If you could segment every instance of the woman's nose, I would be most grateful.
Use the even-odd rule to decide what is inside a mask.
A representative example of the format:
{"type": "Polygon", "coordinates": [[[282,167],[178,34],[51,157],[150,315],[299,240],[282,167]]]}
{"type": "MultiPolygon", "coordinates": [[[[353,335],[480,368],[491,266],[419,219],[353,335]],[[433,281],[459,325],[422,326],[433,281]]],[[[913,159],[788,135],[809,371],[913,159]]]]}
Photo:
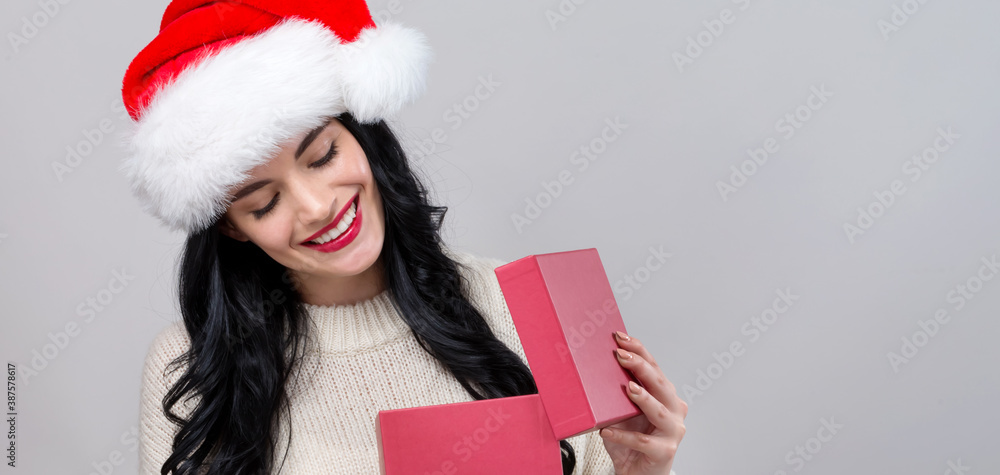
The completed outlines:
{"type": "Polygon", "coordinates": [[[328,219],[330,215],[332,207],[333,192],[330,188],[319,183],[311,183],[307,180],[299,180],[293,184],[292,189],[293,196],[296,203],[298,218],[302,223],[307,224],[328,219]]]}

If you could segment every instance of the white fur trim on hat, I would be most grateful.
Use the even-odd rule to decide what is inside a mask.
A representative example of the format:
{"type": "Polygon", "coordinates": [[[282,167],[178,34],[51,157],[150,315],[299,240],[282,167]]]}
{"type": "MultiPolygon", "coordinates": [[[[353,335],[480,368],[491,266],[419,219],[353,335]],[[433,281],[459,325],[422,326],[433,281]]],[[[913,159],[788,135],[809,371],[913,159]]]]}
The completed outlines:
{"type": "Polygon", "coordinates": [[[369,123],[393,113],[410,100],[423,94],[426,84],[424,80],[426,65],[431,60],[431,52],[422,34],[412,29],[393,24],[383,24],[377,28],[363,30],[354,42],[343,45],[344,73],[344,100],[348,109],[361,123],[369,123]]]}
{"type": "Polygon", "coordinates": [[[129,154],[121,166],[144,210],[160,219],[173,230],[198,231],[210,226],[230,206],[227,197],[233,187],[249,178],[249,171],[271,159],[287,141],[323,123],[325,118],[349,112],[365,124],[389,116],[423,93],[430,52],[422,33],[390,23],[363,30],[354,43],[342,44],[337,36],[320,22],[288,18],[259,34],[233,44],[189,67],[164,89],[158,90],[125,140],[129,154]]]}

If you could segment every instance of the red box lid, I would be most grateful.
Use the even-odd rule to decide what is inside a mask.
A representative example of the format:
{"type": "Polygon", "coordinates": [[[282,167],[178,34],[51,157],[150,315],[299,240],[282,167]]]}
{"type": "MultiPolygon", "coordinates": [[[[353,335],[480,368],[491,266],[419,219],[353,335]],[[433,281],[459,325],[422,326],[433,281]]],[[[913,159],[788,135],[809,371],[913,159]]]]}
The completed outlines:
{"type": "Polygon", "coordinates": [[[618,362],[613,353],[618,346],[612,332],[626,330],[610,284],[596,248],[585,249],[527,256],[494,269],[556,439],[562,439],[591,431],[642,414],[641,410],[625,394],[627,382],[635,379],[618,362]]]}
{"type": "Polygon", "coordinates": [[[382,475],[445,475],[464,473],[507,475],[513,473],[535,475],[562,475],[562,462],[559,441],[553,434],[538,394],[457,403],[378,411],[376,429],[382,475]]]}

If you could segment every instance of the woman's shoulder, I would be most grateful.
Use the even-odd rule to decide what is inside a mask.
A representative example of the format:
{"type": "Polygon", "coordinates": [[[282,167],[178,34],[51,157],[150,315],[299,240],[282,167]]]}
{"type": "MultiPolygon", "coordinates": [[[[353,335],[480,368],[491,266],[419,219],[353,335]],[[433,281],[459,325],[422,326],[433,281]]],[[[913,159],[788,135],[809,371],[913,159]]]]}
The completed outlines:
{"type": "Polygon", "coordinates": [[[150,344],[145,357],[145,371],[147,377],[157,379],[164,378],[163,372],[169,363],[188,351],[191,343],[188,333],[182,321],[174,321],[157,333],[150,344]]]}
{"type": "Polygon", "coordinates": [[[520,356],[524,361],[524,355],[515,326],[511,317],[494,269],[509,262],[503,259],[471,253],[463,250],[451,250],[452,257],[463,267],[464,274],[463,291],[473,305],[478,308],[497,336],[520,356]]]}
{"type": "MultiPolygon", "coordinates": [[[[188,332],[182,321],[175,321],[159,331],[153,339],[146,354],[142,372],[141,397],[145,417],[160,417],[160,404],[164,396],[187,370],[188,362],[181,358],[189,349],[191,344],[188,332]]],[[[179,408],[180,414],[187,415],[197,405],[198,395],[181,402],[179,408]]],[[[167,424],[161,421],[157,424],[167,424]]]]}
{"type": "Polygon", "coordinates": [[[482,297],[486,294],[498,294],[499,286],[495,272],[496,268],[507,263],[509,261],[490,256],[473,253],[464,249],[450,248],[445,248],[445,254],[452,258],[460,267],[460,271],[468,285],[466,289],[471,292],[470,297],[482,297]]]}
{"type": "MultiPolygon", "coordinates": [[[[146,354],[140,392],[139,434],[139,457],[142,473],[159,473],[159,469],[171,453],[171,443],[180,427],[168,419],[163,411],[163,404],[166,394],[184,372],[182,368],[168,370],[168,366],[172,361],[186,352],[190,344],[187,332],[182,322],[176,321],[161,329],[154,337],[146,354]]],[[[182,418],[188,418],[201,398],[196,394],[189,398],[182,398],[171,410],[182,418]]]]}
{"type": "Polygon", "coordinates": [[[186,351],[190,345],[190,337],[182,321],[173,321],[157,333],[151,343],[149,349],[149,354],[165,354],[178,355],[186,351]]]}

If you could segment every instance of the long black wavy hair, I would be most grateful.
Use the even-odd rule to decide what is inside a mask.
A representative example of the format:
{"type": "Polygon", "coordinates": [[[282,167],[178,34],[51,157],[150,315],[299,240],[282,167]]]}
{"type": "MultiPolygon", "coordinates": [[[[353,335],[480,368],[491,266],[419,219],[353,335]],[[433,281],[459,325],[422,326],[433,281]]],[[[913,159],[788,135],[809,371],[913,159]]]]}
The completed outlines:
{"type": "MultiPolygon", "coordinates": [[[[168,368],[187,368],[162,399],[162,409],[169,419],[180,426],[173,440],[172,452],[160,469],[160,473],[270,474],[275,466],[280,415],[289,413],[285,386],[301,362],[309,331],[305,308],[287,269],[249,241],[243,242],[224,236],[214,225],[187,237],[179,269],[180,312],[191,341],[189,350],[171,362],[168,368]],[[172,412],[176,403],[197,395],[199,401],[186,419],[172,412]]],[[[424,350],[444,364],[470,395],[478,400],[538,393],[531,372],[518,356],[495,336],[484,318],[460,291],[459,264],[445,254],[439,232],[447,207],[429,205],[425,188],[413,172],[397,138],[387,123],[360,124],[347,112],[337,117],[356,139],[366,155],[383,202],[385,217],[385,237],[380,259],[386,286],[398,311],[424,350]]],[[[574,450],[566,440],[561,440],[563,472],[570,475],[576,464],[574,450]]]]}

